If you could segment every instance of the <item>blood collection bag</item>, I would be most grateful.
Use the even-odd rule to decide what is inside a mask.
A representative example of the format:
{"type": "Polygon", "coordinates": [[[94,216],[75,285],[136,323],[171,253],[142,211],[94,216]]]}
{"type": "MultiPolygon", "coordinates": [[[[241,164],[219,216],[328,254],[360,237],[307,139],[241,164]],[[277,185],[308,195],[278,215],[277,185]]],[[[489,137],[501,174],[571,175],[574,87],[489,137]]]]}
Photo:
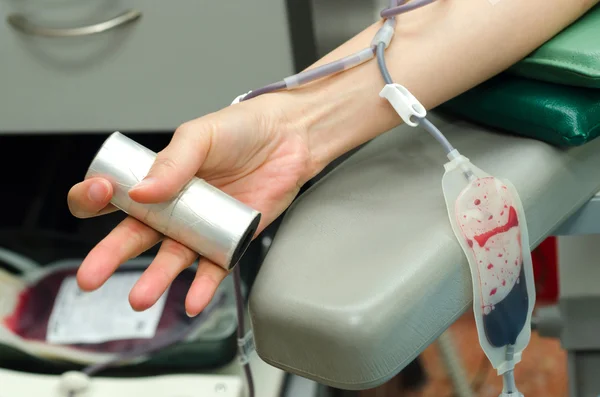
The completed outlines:
{"type": "MultiPolygon", "coordinates": [[[[129,292],[150,261],[150,259],[132,260],[122,267],[98,290],[89,293],[79,290],[75,277],[80,261],[61,266],[49,266],[31,274],[26,274],[19,278],[6,274],[0,278],[0,285],[13,285],[12,289],[3,289],[0,299],[0,343],[8,344],[36,356],[59,359],[85,364],[90,364],[107,361],[153,345],[154,341],[161,341],[173,334],[179,334],[190,329],[195,321],[185,313],[185,301],[187,292],[195,276],[195,267],[183,270],[155,305],[143,312],[134,312],[128,301],[129,292]]],[[[203,331],[199,329],[186,333],[191,340],[203,331]]],[[[208,321],[198,328],[210,329],[214,324],[208,321]]],[[[214,296],[224,293],[222,287],[214,296]]]]}
{"type": "Polygon", "coordinates": [[[522,352],[528,345],[531,335],[531,317],[535,302],[535,290],[531,254],[524,212],[518,193],[510,182],[491,176],[475,166],[464,156],[454,153],[450,162],[446,163],[442,184],[450,220],[454,232],[469,262],[472,277],[473,293],[473,307],[479,339],[482,348],[499,375],[511,370],[520,361],[522,352]]]}

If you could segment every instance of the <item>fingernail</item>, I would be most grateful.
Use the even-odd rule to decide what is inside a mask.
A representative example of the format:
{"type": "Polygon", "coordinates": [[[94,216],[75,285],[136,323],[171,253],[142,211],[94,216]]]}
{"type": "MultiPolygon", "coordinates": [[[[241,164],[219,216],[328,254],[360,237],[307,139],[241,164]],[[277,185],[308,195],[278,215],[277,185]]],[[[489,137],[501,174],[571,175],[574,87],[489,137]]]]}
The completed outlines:
{"type": "Polygon", "coordinates": [[[109,189],[105,183],[99,182],[94,182],[90,187],[88,191],[88,196],[90,200],[96,203],[103,203],[106,199],[109,193],[109,189]]]}
{"type": "Polygon", "coordinates": [[[155,180],[153,177],[149,177],[149,178],[144,179],[135,185],[131,190],[139,189],[152,184],[156,181],[155,180]]]}
{"type": "Polygon", "coordinates": [[[197,315],[194,315],[190,314],[186,309],[186,315],[191,318],[195,317],[197,315]]]}

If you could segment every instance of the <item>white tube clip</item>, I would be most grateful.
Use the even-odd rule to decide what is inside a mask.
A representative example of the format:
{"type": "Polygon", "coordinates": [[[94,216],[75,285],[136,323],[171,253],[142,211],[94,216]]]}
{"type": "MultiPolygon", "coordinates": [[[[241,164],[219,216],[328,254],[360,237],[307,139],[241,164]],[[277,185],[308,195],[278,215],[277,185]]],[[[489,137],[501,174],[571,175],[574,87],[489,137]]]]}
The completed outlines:
{"type": "Polygon", "coordinates": [[[246,93],[241,95],[237,96],[231,104],[232,105],[236,104],[242,101],[246,96],[252,92],[253,91],[250,91],[246,93]]]}
{"type": "Polygon", "coordinates": [[[397,84],[386,84],[379,95],[390,103],[398,114],[407,125],[414,127],[418,126],[419,123],[417,119],[421,119],[425,117],[427,113],[424,107],[404,86],[397,84]]]}

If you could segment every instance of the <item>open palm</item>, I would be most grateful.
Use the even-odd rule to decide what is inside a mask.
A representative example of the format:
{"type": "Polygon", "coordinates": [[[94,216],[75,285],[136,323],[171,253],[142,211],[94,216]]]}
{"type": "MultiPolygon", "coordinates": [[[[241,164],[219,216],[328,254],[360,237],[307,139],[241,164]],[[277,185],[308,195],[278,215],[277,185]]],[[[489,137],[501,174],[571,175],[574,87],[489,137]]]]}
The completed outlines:
{"type": "MultiPolygon", "coordinates": [[[[257,232],[261,231],[284,211],[296,195],[302,184],[315,174],[303,127],[285,122],[286,109],[281,109],[269,96],[242,103],[185,124],[177,130],[168,146],[158,154],[157,159],[147,177],[130,191],[131,199],[143,203],[155,203],[170,200],[195,175],[201,178],[262,213],[261,223],[257,232]]],[[[179,273],[198,259],[198,254],[175,241],[167,238],[132,217],[127,217],[87,255],[78,272],[78,281],[81,288],[88,291],[99,288],[121,264],[147,250],[162,240],[158,254],[130,292],[130,303],[135,310],[145,310],[156,302],[179,273]]],[[[83,218],[105,214],[117,210],[110,203],[113,191],[109,181],[99,178],[91,178],[73,186],[68,195],[69,207],[75,216],[83,218]]],[[[198,315],[210,301],[217,287],[227,274],[224,269],[201,257],[198,270],[186,298],[186,311],[190,316],[198,315]]]]}

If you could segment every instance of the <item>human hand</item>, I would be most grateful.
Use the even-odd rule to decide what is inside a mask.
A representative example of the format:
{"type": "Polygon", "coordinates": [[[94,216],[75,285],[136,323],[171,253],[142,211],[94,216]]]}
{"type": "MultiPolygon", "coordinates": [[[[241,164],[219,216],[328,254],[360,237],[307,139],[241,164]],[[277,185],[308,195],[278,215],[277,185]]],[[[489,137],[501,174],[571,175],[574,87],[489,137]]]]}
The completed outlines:
{"type": "MultiPolygon", "coordinates": [[[[228,107],[220,111],[186,123],[177,129],[169,145],[161,151],[147,177],[129,192],[131,199],[141,203],[156,203],[170,200],[195,175],[262,213],[258,234],[286,209],[304,183],[319,171],[313,162],[305,129],[299,121],[302,117],[290,117],[298,107],[283,104],[291,104],[275,94],[257,98],[228,107]]],[[[89,291],[99,288],[123,262],[139,255],[162,240],[160,249],[154,260],[130,291],[129,299],[132,307],[139,311],[149,308],[156,302],[179,273],[198,259],[198,254],[131,217],[127,217],[87,255],[76,276],[81,289],[89,291]]],[[[69,208],[74,216],[85,218],[105,214],[117,210],[110,203],[113,192],[110,182],[101,178],[90,178],[72,187],[68,195],[69,208]]],[[[227,273],[223,268],[201,257],[197,273],[188,293],[185,304],[187,313],[193,317],[202,311],[211,300],[216,289],[227,273]]]]}

